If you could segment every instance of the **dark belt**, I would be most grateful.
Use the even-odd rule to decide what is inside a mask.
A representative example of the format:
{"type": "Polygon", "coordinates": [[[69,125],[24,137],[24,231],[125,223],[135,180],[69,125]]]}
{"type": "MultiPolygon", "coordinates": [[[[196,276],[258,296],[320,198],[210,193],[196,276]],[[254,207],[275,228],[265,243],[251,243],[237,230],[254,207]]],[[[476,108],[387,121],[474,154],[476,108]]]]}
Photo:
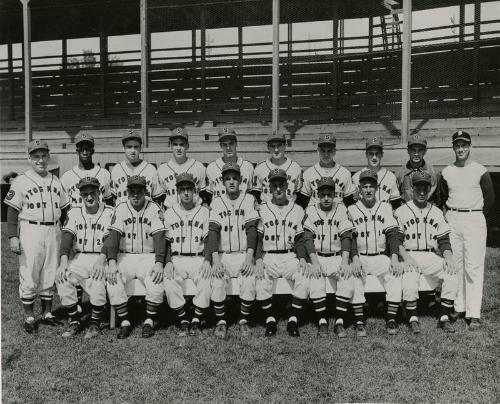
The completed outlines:
{"type": "Polygon", "coordinates": [[[28,223],[36,225],[48,226],[52,226],[58,224],[58,222],[40,222],[28,220],[28,223]]]}
{"type": "Polygon", "coordinates": [[[378,252],[376,253],[359,253],[360,255],[367,256],[372,256],[385,255],[385,252],[378,252]]]}
{"type": "Polygon", "coordinates": [[[265,251],[266,253],[279,254],[284,254],[292,252],[294,252],[290,249],[286,249],[284,250],[273,250],[265,251]]]}
{"type": "Polygon", "coordinates": [[[420,252],[418,251],[423,252],[432,252],[432,249],[428,248],[429,249],[411,249],[407,251],[409,251],[420,252]]]}
{"type": "Polygon", "coordinates": [[[319,256],[326,257],[337,256],[341,255],[341,252],[317,252],[318,257],[319,256]]]}
{"type": "Polygon", "coordinates": [[[188,257],[200,256],[204,254],[202,253],[184,253],[174,252],[173,251],[172,256],[190,256],[188,257]]]}
{"type": "Polygon", "coordinates": [[[447,209],[451,211],[459,212],[463,213],[476,212],[482,212],[482,209],[466,209],[452,208],[447,206],[447,209]]]}

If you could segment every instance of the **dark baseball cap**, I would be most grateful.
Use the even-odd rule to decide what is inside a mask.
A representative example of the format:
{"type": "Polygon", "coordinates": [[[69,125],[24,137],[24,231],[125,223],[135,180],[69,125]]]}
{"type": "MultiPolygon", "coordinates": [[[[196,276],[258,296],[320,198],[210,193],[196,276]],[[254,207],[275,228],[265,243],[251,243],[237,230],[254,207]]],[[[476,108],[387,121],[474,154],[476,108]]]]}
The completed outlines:
{"type": "Polygon", "coordinates": [[[75,144],[77,145],[80,143],[84,142],[88,142],[94,145],[95,143],[94,137],[88,133],[84,132],[83,133],[79,133],[75,138],[75,144]]]}
{"type": "Polygon", "coordinates": [[[287,180],[287,176],[286,172],[282,169],[278,168],[275,168],[271,170],[268,175],[268,180],[271,181],[275,180],[276,179],[282,179],[287,180]]]}
{"type": "Polygon", "coordinates": [[[44,150],[49,151],[48,143],[42,140],[36,139],[34,140],[32,140],[28,145],[28,153],[30,154],[35,151],[38,150],[44,150]]]}
{"type": "Polygon", "coordinates": [[[232,162],[227,162],[229,163],[224,164],[221,170],[221,173],[222,175],[227,172],[236,172],[239,174],[241,174],[240,166],[236,163],[232,162]]]}
{"type": "Polygon", "coordinates": [[[177,127],[179,128],[175,128],[171,133],[169,138],[171,141],[176,138],[181,138],[187,141],[188,141],[188,133],[186,129],[181,127],[177,127]]]}
{"type": "Polygon", "coordinates": [[[468,143],[471,143],[471,138],[469,134],[469,133],[459,130],[452,135],[452,143],[454,143],[458,141],[464,141],[468,143]]]}
{"type": "Polygon", "coordinates": [[[193,185],[194,187],[196,183],[196,182],[192,174],[191,173],[183,172],[185,173],[181,173],[176,176],[176,186],[178,187],[183,183],[188,183],[193,185]]]}
{"type": "Polygon", "coordinates": [[[134,130],[129,130],[127,133],[122,136],[122,144],[124,145],[126,141],[133,139],[138,140],[142,145],[142,137],[139,133],[134,130]]]}
{"type": "Polygon", "coordinates": [[[330,188],[334,190],[335,190],[335,181],[330,177],[321,177],[317,182],[317,189],[319,190],[323,188],[330,188]]]}
{"type": "Polygon", "coordinates": [[[127,188],[131,188],[136,187],[147,189],[147,184],[146,180],[144,176],[134,175],[127,178],[127,188]]]}
{"type": "Polygon", "coordinates": [[[235,130],[231,128],[223,127],[218,129],[218,135],[219,141],[221,141],[225,139],[231,139],[237,141],[237,138],[235,130]]]}
{"type": "Polygon", "coordinates": [[[366,140],[366,145],[365,150],[375,147],[382,149],[383,149],[383,142],[381,138],[379,137],[371,137],[366,140]]]}
{"type": "Polygon", "coordinates": [[[97,178],[91,177],[84,177],[80,179],[76,186],[77,189],[81,189],[85,187],[89,187],[100,188],[100,183],[97,178]]]}
{"type": "Polygon", "coordinates": [[[427,142],[424,136],[417,134],[413,134],[415,135],[411,135],[408,141],[408,147],[412,146],[413,145],[421,145],[425,147],[427,147],[427,142]]]}
{"type": "Polygon", "coordinates": [[[331,134],[320,134],[318,138],[318,146],[325,145],[330,145],[335,147],[336,145],[336,138],[331,134]]]}
{"type": "Polygon", "coordinates": [[[430,173],[426,171],[417,171],[413,173],[412,178],[412,184],[414,185],[420,183],[425,183],[431,185],[432,185],[432,179],[430,173]]]}
{"type": "Polygon", "coordinates": [[[280,134],[279,132],[274,132],[268,136],[266,141],[268,145],[270,142],[277,141],[281,142],[286,143],[286,139],[284,134],[280,134]]]}
{"type": "Polygon", "coordinates": [[[363,170],[360,174],[359,179],[360,183],[362,180],[368,180],[366,179],[372,180],[376,182],[378,182],[378,173],[373,170],[369,169],[367,170],[363,170]]]}

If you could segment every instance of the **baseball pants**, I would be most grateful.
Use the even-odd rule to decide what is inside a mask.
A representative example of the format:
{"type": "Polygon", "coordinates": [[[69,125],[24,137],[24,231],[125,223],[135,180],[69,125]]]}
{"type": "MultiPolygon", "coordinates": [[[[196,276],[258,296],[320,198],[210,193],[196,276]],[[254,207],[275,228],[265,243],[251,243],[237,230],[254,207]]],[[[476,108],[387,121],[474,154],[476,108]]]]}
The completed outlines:
{"type": "MultiPolygon", "coordinates": [[[[344,278],[335,279],[335,275],[338,273],[342,259],[342,256],[337,256],[327,257],[317,256],[321,266],[326,274],[326,282],[330,282],[334,291],[336,291],[336,295],[350,299],[352,299],[354,292],[354,277],[344,278]]],[[[311,289],[311,298],[315,298],[313,294],[311,289]]],[[[318,297],[326,296],[326,289],[324,294],[318,297]]]]}
{"type": "Polygon", "coordinates": [[[67,280],[56,284],[58,293],[60,297],[62,306],[71,306],[78,303],[76,286],[81,284],[89,295],[91,304],[95,306],[103,306],[106,302],[106,286],[104,280],[97,280],[89,279],[92,269],[100,254],[96,253],[77,253],[69,263],[67,280]]]}
{"type": "MultiPolygon", "coordinates": [[[[390,268],[391,260],[385,255],[381,255],[369,256],[360,254],[359,257],[364,269],[365,273],[377,276],[382,284],[386,292],[386,301],[396,303],[401,302],[402,296],[402,277],[396,277],[390,273],[390,268]]],[[[354,292],[352,302],[352,304],[361,304],[366,302],[365,295],[365,289],[366,277],[361,278],[354,278],[354,292]]]]}
{"type": "Polygon", "coordinates": [[[446,215],[447,220],[451,229],[450,238],[452,249],[458,270],[458,293],[455,302],[455,312],[465,312],[466,317],[471,318],[480,318],[482,301],[486,247],[487,229],[485,218],[483,212],[462,212],[448,211],[446,215]]]}
{"type": "Polygon", "coordinates": [[[114,306],[122,304],[128,301],[128,296],[125,289],[125,284],[132,279],[136,278],[142,281],[146,290],[146,300],[155,303],[162,304],[164,289],[162,283],[158,284],[153,283],[150,272],[155,263],[155,253],[136,254],[128,253],[123,253],[118,255],[117,265],[118,269],[117,284],[111,285],[108,281],[106,284],[111,304],[114,306]]]}
{"type": "MultiPolygon", "coordinates": [[[[421,274],[426,277],[430,286],[435,289],[442,281],[441,298],[453,301],[456,299],[458,286],[458,276],[448,274],[443,271],[443,266],[444,260],[436,254],[432,252],[420,251],[409,251],[408,253],[421,267],[421,274]]],[[[418,299],[419,295],[419,291],[420,273],[416,272],[405,272],[403,275],[403,300],[408,301],[414,301],[418,299]]]]}
{"type": "Polygon", "coordinates": [[[240,298],[247,301],[251,301],[255,300],[256,296],[256,280],[255,276],[242,276],[240,272],[240,268],[244,261],[246,257],[246,252],[234,252],[230,253],[221,253],[221,261],[228,274],[229,278],[239,278],[240,284],[240,289],[239,294],[240,298]]]}
{"type": "Polygon", "coordinates": [[[164,288],[169,306],[173,309],[181,308],[185,303],[182,286],[184,279],[192,279],[196,286],[196,294],[193,299],[193,304],[201,309],[209,308],[211,299],[215,302],[223,302],[226,296],[226,283],[225,279],[201,279],[200,274],[204,258],[205,257],[199,256],[192,257],[188,256],[173,256],[172,261],[174,268],[174,279],[164,279],[164,288]]]}
{"type": "Polygon", "coordinates": [[[20,220],[19,229],[19,236],[21,247],[21,254],[19,257],[19,269],[20,279],[19,292],[21,299],[33,299],[38,294],[46,296],[53,296],[55,278],[58,266],[61,231],[58,224],[50,226],[31,224],[24,220],[20,220]]]}

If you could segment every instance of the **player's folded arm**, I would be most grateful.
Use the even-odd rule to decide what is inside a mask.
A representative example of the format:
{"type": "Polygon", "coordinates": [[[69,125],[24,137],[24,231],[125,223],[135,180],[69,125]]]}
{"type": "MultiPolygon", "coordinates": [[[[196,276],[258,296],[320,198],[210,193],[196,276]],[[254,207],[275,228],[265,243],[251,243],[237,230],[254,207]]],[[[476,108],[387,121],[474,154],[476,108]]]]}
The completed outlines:
{"type": "Polygon", "coordinates": [[[209,187],[207,187],[202,190],[200,190],[199,195],[202,200],[202,202],[207,204],[209,206],[212,201],[213,195],[208,188],[209,187]]]}
{"type": "Polygon", "coordinates": [[[107,253],[107,257],[108,261],[111,260],[117,260],[119,250],[120,240],[122,236],[122,232],[110,227],[109,230],[109,236],[105,240],[105,246],[107,253]]]}
{"type": "Polygon", "coordinates": [[[253,188],[247,192],[253,195],[257,202],[260,204],[262,203],[261,198],[261,196],[262,190],[260,189],[253,188]]]}
{"type": "Polygon", "coordinates": [[[359,253],[357,243],[357,234],[354,230],[352,233],[352,239],[350,253],[350,257],[351,259],[354,257],[359,256],[359,253]]]}
{"type": "Polygon", "coordinates": [[[294,242],[295,251],[297,258],[302,259],[300,258],[306,259],[308,258],[308,254],[306,248],[304,238],[304,233],[303,231],[295,235],[294,242]]]}
{"type": "Polygon", "coordinates": [[[167,251],[165,240],[164,229],[161,229],[151,234],[153,239],[153,244],[155,255],[155,263],[161,263],[164,265],[166,261],[166,249],[167,251]]]}
{"type": "Polygon", "coordinates": [[[257,232],[257,243],[255,251],[255,260],[262,259],[263,255],[263,231],[262,233],[259,229],[257,232]]]}
{"type": "Polygon", "coordinates": [[[258,232],[257,228],[259,219],[254,219],[247,221],[244,226],[245,226],[245,230],[247,239],[247,249],[253,249],[253,251],[256,251],[258,239],[258,232]]]}
{"type": "Polygon", "coordinates": [[[310,200],[310,196],[308,196],[301,191],[300,192],[296,192],[296,198],[295,203],[300,206],[304,209],[306,209],[308,205],[310,200]]]}
{"type": "Polygon", "coordinates": [[[343,202],[346,207],[350,206],[351,205],[356,203],[355,192],[353,192],[349,194],[344,196],[343,198],[343,202]]]}
{"type": "Polygon", "coordinates": [[[7,223],[8,237],[10,238],[14,237],[18,237],[18,223],[19,209],[13,206],[9,205],[7,211],[7,223]]]}
{"type": "Polygon", "coordinates": [[[399,247],[401,244],[401,238],[399,234],[399,226],[395,225],[397,226],[392,226],[385,229],[384,232],[386,237],[386,241],[390,255],[399,253],[399,247]]]}
{"type": "Polygon", "coordinates": [[[438,248],[442,255],[445,251],[452,251],[450,239],[449,234],[451,233],[448,231],[444,233],[436,236],[437,244],[438,244],[438,248]]]}
{"type": "Polygon", "coordinates": [[[399,196],[395,196],[397,197],[390,197],[389,202],[393,210],[395,210],[397,209],[404,204],[404,203],[403,199],[399,196]]]}
{"type": "Polygon", "coordinates": [[[65,256],[69,257],[71,249],[72,249],[74,240],[76,236],[71,230],[67,229],[63,229],[61,236],[60,252],[59,257],[65,256]]]}
{"type": "Polygon", "coordinates": [[[351,247],[353,235],[353,231],[352,229],[348,229],[338,234],[340,235],[339,236],[341,241],[341,252],[349,252],[351,251],[351,247]]]}
{"type": "Polygon", "coordinates": [[[214,221],[209,221],[209,227],[206,244],[205,243],[206,254],[210,254],[211,257],[214,252],[218,252],[220,239],[221,225],[214,221]]]}

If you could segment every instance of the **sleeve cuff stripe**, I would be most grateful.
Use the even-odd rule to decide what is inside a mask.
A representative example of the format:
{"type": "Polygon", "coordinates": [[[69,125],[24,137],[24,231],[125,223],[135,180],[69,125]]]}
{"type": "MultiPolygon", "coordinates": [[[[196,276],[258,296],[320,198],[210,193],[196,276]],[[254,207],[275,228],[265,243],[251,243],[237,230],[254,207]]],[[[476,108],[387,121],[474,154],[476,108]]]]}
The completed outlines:
{"type": "Polygon", "coordinates": [[[109,230],[114,230],[121,234],[121,235],[125,234],[124,231],[121,230],[115,227],[111,226],[110,225],[109,230]]]}
{"type": "Polygon", "coordinates": [[[19,211],[21,210],[21,207],[16,206],[16,205],[9,201],[5,201],[4,199],[4,203],[13,208],[19,211]]]}

